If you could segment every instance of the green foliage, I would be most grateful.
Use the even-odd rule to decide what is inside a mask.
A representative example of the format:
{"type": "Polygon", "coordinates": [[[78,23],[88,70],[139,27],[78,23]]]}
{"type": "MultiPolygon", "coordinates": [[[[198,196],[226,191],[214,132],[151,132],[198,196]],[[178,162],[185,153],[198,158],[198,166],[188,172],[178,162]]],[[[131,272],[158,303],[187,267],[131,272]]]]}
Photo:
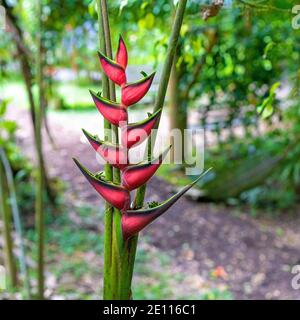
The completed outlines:
{"type": "Polygon", "coordinates": [[[215,188],[216,194],[219,186],[226,183],[226,192],[223,193],[223,200],[230,200],[231,195],[255,207],[265,207],[279,210],[291,208],[299,202],[300,165],[299,128],[300,115],[298,103],[287,108],[283,111],[278,111],[281,116],[281,127],[275,130],[264,132],[262,136],[245,138],[229,143],[223,144],[220,149],[207,153],[207,165],[213,166],[215,174],[210,177],[211,181],[206,181],[202,187],[210,189],[211,187],[215,188]],[[243,173],[236,170],[240,164],[244,173],[250,172],[249,180],[254,179],[255,183],[244,188],[238,182],[240,177],[243,173]],[[255,170],[261,167],[261,163],[268,163],[264,167],[268,173],[265,177],[263,171],[257,172],[251,178],[251,172],[247,164],[253,164],[255,170]],[[227,172],[231,177],[231,183],[227,185],[225,178],[227,172]],[[231,185],[237,188],[235,193],[231,194],[231,185]],[[274,164],[273,160],[279,156],[280,160],[274,164]]]}
{"type": "Polygon", "coordinates": [[[16,138],[15,134],[17,129],[17,125],[16,122],[8,119],[5,116],[9,102],[9,100],[0,101],[0,146],[5,150],[13,171],[16,177],[20,180],[27,180],[31,170],[31,167],[28,161],[21,152],[19,148],[16,143],[16,138]]]}
{"type": "Polygon", "coordinates": [[[226,290],[224,290],[214,289],[204,294],[202,297],[203,300],[232,300],[233,298],[233,296],[230,291],[226,290]]]}
{"type": "Polygon", "coordinates": [[[3,100],[0,104],[0,145],[4,150],[7,156],[14,175],[15,184],[17,195],[18,203],[21,210],[22,215],[30,213],[31,215],[34,211],[33,208],[35,192],[34,191],[34,187],[32,179],[33,168],[26,156],[22,152],[16,142],[16,138],[17,122],[7,119],[5,115],[10,101],[8,100],[3,100]]]}
{"type": "Polygon", "coordinates": [[[270,117],[274,112],[274,104],[276,96],[276,89],[280,86],[280,82],[275,82],[271,87],[269,92],[269,96],[263,100],[262,104],[259,106],[257,108],[258,113],[262,116],[263,119],[266,119],[270,117]]]}

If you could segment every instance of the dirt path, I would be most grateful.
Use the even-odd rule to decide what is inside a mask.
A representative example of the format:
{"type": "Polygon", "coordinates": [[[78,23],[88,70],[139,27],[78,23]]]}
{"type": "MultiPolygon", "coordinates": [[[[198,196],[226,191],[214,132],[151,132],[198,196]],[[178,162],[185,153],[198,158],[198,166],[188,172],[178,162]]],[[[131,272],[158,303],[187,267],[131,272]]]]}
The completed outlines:
{"type": "MultiPolygon", "coordinates": [[[[233,294],[234,298],[241,299],[300,299],[300,290],[294,290],[291,286],[292,275],[290,271],[293,265],[300,264],[300,239],[296,232],[300,229],[300,218],[286,219],[285,221],[253,219],[243,214],[236,215],[226,207],[200,203],[184,198],[167,214],[154,223],[144,232],[149,238],[151,243],[174,257],[175,264],[191,276],[190,282],[193,286],[207,282],[212,282],[217,285],[226,285],[233,294]],[[212,277],[212,270],[219,266],[225,269],[226,274],[222,277],[212,277]]],[[[50,121],[51,127],[57,146],[54,151],[47,141],[44,146],[47,162],[51,175],[59,177],[65,181],[69,186],[65,196],[69,202],[79,199],[84,202],[96,205],[101,201],[97,194],[89,187],[72,162],[70,157],[77,157],[91,169],[98,170],[95,154],[81,136],[77,119],[65,115],[63,119],[56,115],[50,115],[50,121]]],[[[27,112],[10,109],[9,118],[17,119],[21,126],[18,132],[18,136],[21,144],[28,154],[32,154],[31,129],[27,112]]],[[[162,201],[174,191],[172,186],[158,178],[152,178],[147,193],[147,199],[162,201]]],[[[84,124],[95,123],[94,116],[80,120],[84,124]]]]}

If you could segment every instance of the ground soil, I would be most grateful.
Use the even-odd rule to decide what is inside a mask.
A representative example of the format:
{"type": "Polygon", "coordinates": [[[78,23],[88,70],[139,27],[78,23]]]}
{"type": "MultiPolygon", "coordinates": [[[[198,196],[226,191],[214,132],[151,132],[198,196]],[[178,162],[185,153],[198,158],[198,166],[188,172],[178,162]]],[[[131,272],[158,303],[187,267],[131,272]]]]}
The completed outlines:
{"type": "MultiPolygon", "coordinates": [[[[291,285],[292,274],[291,269],[295,264],[300,264],[300,220],[299,215],[290,216],[285,213],[278,218],[253,218],[245,211],[222,205],[199,203],[185,197],[163,217],[156,221],[144,231],[142,235],[147,235],[152,245],[170,254],[173,258],[172,266],[178,266],[178,269],[191,276],[190,284],[215,282],[219,285],[226,285],[236,299],[300,299],[300,290],[294,290],[291,285]],[[212,273],[218,266],[224,269],[219,277],[213,277],[212,273]]],[[[94,152],[82,137],[80,127],[76,126],[70,113],[70,117],[65,116],[64,121],[58,121],[58,116],[50,115],[49,119],[51,130],[55,140],[55,149],[51,146],[48,139],[44,139],[44,149],[50,176],[61,178],[67,185],[67,190],[65,194],[66,201],[72,206],[72,201],[79,200],[95,206],[102,201],[92,188],[91,189],[70,158],[77,157],[91,169],[99,170],[94,152]]],[[[9,114],[10,118],[17,119],[20,126],[18,137],[20,144],[29,155],[33,156],[32,132],[28,112],[11,108],[9,114]]],[[[167,183],[160,178],[154,177],[149,184],[147,192],[147,199],[160,201],[166,199],[174,190],[174,186],[167,183]]],[[[88,123],[88,119],[84,119],[84,123],[88,123]]],[[[91,122],[96,120],[91,118],[91,122]]]]}

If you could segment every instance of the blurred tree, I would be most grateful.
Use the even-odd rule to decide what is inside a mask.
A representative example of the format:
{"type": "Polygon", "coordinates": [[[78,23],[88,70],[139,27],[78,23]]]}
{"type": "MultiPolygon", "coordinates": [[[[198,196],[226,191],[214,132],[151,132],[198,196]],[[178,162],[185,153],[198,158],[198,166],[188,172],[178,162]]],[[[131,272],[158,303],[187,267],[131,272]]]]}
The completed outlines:
{"type": "MultiPolygon", "coordinates": [[[[10,35],[15,44],[18,60],[19,60],[22,73],[28,96],[31,117],[34,133],[36,130],[36,103],[33,91],[34,77],[35,72],[33,67],[34,59],[33,59],[36,48],[32,47],[32,40],[27,38],[33,38],[36,34],[36,27],[34,23],[26,24],[27,19],[32,18],[32,12],[30,9],[26,14],[25,18],[22,8],[26,1],[21,1],[13,6],[9,5],[6,0],[1,0],[0,2],[6,10],[8,23],[11,29],[10,35]],[[29,30],[25,27],[29,25],[30,26],[29,30]]],[[[44,161],[43,155],[41,153],[41,162],[47,193],[51,203],[55,203],[55,197],[54,192],[51,188],[47,172],[44,161]]],[[[35,143],[37,144],[36,138],[35,143]]]]}

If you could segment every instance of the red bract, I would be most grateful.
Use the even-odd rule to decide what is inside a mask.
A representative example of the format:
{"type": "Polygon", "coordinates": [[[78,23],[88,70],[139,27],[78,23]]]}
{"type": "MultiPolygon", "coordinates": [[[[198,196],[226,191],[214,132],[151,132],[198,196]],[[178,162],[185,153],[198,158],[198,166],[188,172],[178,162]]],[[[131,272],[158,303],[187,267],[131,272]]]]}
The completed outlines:
{"type": "Polygon", "coordinates": [[[152,74],[146,77],[145,77],[139,81],[134,83],[127,84],[123,87],[122,88],[122,104],[126,106],[129,106],[134,104],[141,100],[145,95],[148,91],[151,85],[155,75],[155,73],[152,73],[152,74]]]}
{"type": "Polygon", "coordinates": [[[113,82],[120,86],[124,85],[126,82],[126,74],[124,69],[121,65],[117,63],[105,56],[100,52],[99,51],[99,56],[100,62],[105,73],[113,82]]]}
{"type": "Polygon", "coordinates": [[[126,240],[139,232],[165,212],[179,200],[191,187],[197,183],[200,179],[207,171],[201,175],[194,181],[190,184],[183,188],[183,189],[161,204],[151,208],[144,208],[136,210],[127,210],[125,214],[122,215],[122,230],[124,239],[126,240]]]}
{"type": "Polygon", "coordinates": [[[124,70],[126,69],[128,61],[128,58],[127,49],[122,37],[120,35],[119,39],[119,43],[117,52],[116,57],[116,62],[124,68],[124,70]]]}
{"type": "Polygon", "coordinates": [[[126,125],[121,128],[122,132],[121,139],[122,145],[125,147],[130,148],[134,146],[138,146],[140,144],[149,136],[157,121],[160,116],[162,109],[159,109],[159,110],[146,119],[140,122],[135,123],[126,125]]]}
{"type": "Polygon", "coordinates": [[[125,168],[128,164],[128,160],[127,153],[126,149],[120,146],[97,139],[96,137],[88,133],[86,130],[82,129],[83,132],[94,149],[104,160],[108,162],[113,166],[117,168],[121,169],[125,168]]]}
{"type": "Polygon", "coordinates": [[[114,125],[119,126],[125,123],[127,123],[127,111],[125,107],[121,105],[109,100],[102,97],[101,97],[91,90],[90,89],[90,93],[98,110],[103,116],[105,118],[111,123],[114,125]]]}
{"type": "Polygon", "coordinates": [[[169,148],[154,161],[149,161],[136,164],[129,164],[128,157],[128,149],[142,143],[151,134],[151,130],[156,126],[161,114],[161,109],[157,111],[145,120],[137,123],[128,124],[127,108],[142,99],[148,91],[154,78],[154,73],[135,83],[126,83],[126,77],[125,70],[127,67],[128,58],[126,46],[121,36],[116,56],[116,62],[99,53],[100,62],[106,75],[114,82],[121,86],[121,104],[103,98],[95,93],[90,91],[96,106],[102,115],[112,124],[121,127],[121,145],[117,145],[103,141],[83,130],[85,135],[94,149],[111,165],[121,169],[121,177],[122,185],[118,185],[104,179],[105,177],[94,175],[74,159],[75,162],[87,179],[101,196],[114,207],[121,210],[122,214],[122,233],[125,240],[137,233],[154,220],[165,212],[169,208],[202,177],[202,175],[192,183],[166,201],[161,204],[151,208],[135,210],[129,209],[130,199],[130,192],[144,184],[152,177],[161,164],[168,152],[169,148]]]}
{"type": "Polygon", "coordinates": [[[156,159],[152,161],[143,162],[139,164],[127,166],[122,173],[122,185],[129,190],[133,190],[141,186],[149,180],[155,173],[159,167],[162,163],[165,157],[169,151],[171,146],[166,150],[156,159]]]}
{"type": "Polygon", "coordinates": [[[130,193],[123,187],[107,181],[101,178],[98,178],[94,175],[86,168],[75,159],[73,159],[76,164],[86,178],[99,194],[108,202],[113,206],[119,209],[125,209],[129,207],[130,201],[130,193]]]}

